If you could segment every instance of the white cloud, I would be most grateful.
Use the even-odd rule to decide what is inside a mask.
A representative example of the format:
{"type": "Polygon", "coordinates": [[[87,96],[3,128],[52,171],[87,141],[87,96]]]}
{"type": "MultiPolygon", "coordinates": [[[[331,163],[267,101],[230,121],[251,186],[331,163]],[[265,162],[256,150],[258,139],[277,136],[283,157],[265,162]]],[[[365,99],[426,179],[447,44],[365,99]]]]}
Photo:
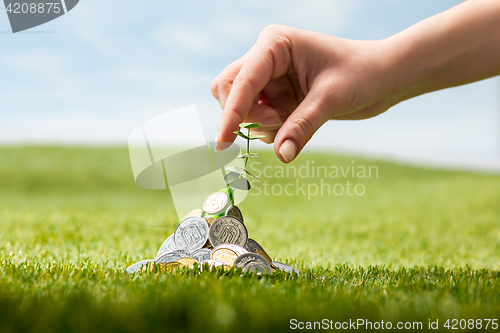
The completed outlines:
{"type": "Polygon", "coordinates": [[[266,26],[270,24],[270,20],[266,18],[266,15],[254,17],[243,11],[239,8],[241,10],[236,12],[222,13],[218,16],[212,18],[210,22],[214,35],[217,35],[221,41],[231,42],[231,47],[234,48],[244,45],[253,44],[256,40],[261,30],[266,26]]]}
{"type": "Polygon", "coordinates": [[[41,52],[19,53],[10,53],[4,54],[1,58],[1,62],[0,66],[7,68],[17,74],[25,75],[40,79],[43,83],[67,90],[68,89],[76,87],[78,83],[68,72],[69,66],[67,58],[60,53],[45,51],[39,51],[41,52]]]}
{"type": "Polygon", "coordinates": [[[256,40],[261,30],[269,24],[284,24],[300,28],[330,33],[342,28],[349,19],[354,6],[350,2],[326,0],[310,1],[289,0],[287,1],[255,1],[228,5],[226,2],[213,2],[213,9],[206,15],[207,19],[199,23],[195,23],[192,18],[188,20],[178,20],[166,23],[155,30],[153,34],[153,40],[171,49],[207,56],[222,56],[228,53],[234,54],[237,49],[239,54],[243,54],[256,40]]]}
{"type": "MultiPolygon", "coordinates": [[[[31,142],[125,142],[129,132],[139,124],[157,115],[193,103],[197,105],[207,139],[214,138],[221,112],[217,102],[210,94],[209,84],[218,71],[249,49],[265,26],[275,23],[332,34],[357,34],[363,38],[370,38],[374,28],[360,29],[353,24],[369,17],[374,27],[392,28],[399,27],[402,21],[411,23],[424,14],[413,15],[410,11],[385,25],[377,21],[377,12],[367,12],[364,2],[340,0],[217,1],[199,3],[194,9],[188,3],[150,0],[146,2],[104,1],[82,1],[72,12],[50,23],[50,29],[57,32],[49,36],[35,35],[12,36],[4,41],[0,58],[2,104],[0,127],[0,142],[26,141],[31,142]]],[[[325,126],[311,142],[309,148],[328,146],[351,151],[363,150],[371,153],[445,160],[469,159],[495,160],[500,150],[499,129],[499,103],[492,100],[498,95],[498,80],[474,86],[423,97],[404,103],[380,118],[356,123],[332,123],[325,126]]],[[[381,0],[369,5],[383,13],[395,5],[388,0],[381,0]]],[[[399,1],[400,7],[414,8],[399,1]]]]}
{"type": "Polygon", "coordinates": [[[228,51],[228,45],[225,45],[217,35],[213,31],[202,26],[188,26],[180,24],[176,25],[169,24],[160,25],[152,34],[152,40],[159,45],[173,52],[181,54],[185,52],[203,57],[212,56],[224,56],[228,51]]]}
{"type": "Polygon", "coordinates": [[[155,90],[176,91],[191,91],[200,89],[201,85],[205,90],[209,87],[212,77],[208,75],[201,73],[169,67],[160,68],[144,66],[131,66],[129,67],[122,67],[118,69],[113,73],[114,79],[121,81],[125,81],[134,82],[134,84],[140,83],[149,86],[155,86],[155,90]]]}
{"type": "Polygon", "coordinates": [[[281,8],[277,11],[280,21],[295,27],[327,33],[332,33],[344,27],[351,17],[351,12],[361,4],[352,1],[330,0],[322,0],[308,1],[295,0],[291,1],[283,1],[281,8]]]}

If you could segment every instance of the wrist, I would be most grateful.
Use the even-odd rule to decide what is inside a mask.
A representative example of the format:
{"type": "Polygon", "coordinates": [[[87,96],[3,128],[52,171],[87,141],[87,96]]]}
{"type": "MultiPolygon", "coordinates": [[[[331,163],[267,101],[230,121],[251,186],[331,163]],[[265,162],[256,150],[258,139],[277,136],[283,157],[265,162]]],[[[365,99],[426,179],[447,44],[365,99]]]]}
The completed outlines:
{"type": "Polygon", "coordinates": [[[385,58],[385,69],[387,81],[387,95],[391,105],[397,104],[400,102],[437,89],[432,86],[432,78],[435,73],[436,69],[440,67],[440,63],[445,63],[437,57],[429,55],[429,50],[422,45],[418,45],[420,38],[416,40],[402,34],[397,34],[381,41],[383,47],[385,58]]]}
{"type": "Polygon", "coordinates": [[[500,74],[500,65],[497,58],[500,53],[500,26],[498,19],[500,12],[500,6],[499,2],[481,1],[467,1],[455,7],[420,22],[382,41],[388,71],[390,96],[393,105],[405,100],[428,92],[465,84],[500,74]]]}

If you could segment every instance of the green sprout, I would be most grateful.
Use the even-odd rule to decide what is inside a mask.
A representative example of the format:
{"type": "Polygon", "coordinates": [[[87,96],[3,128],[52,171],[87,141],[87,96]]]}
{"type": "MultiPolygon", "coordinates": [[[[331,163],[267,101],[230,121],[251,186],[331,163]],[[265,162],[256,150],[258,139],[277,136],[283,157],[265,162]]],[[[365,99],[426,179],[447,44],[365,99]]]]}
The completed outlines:
{"type": "Polygon", "coordinates": [[[260,135],[250,134],[250,129],[260,126],[256,123],[242,123],[238,126],[242,129],[247,129],[247,134],[245,134],[240,130],[233,132],[247,141],[246,148],[246,153],[240,155],[236,158],[240,158],[244,159],[244,168],[239,168],[232,166],[227,167],[225,170],[229,172],[225,175],[224,180],[228,188],[244,190],[249,190],[251,187],[249,181],[242,175],[247,174],[258,179],[258,177],[247,170],[247,167],[249,158],[257,158],[261,156],[257,153],[250,153],[250,141],[258,139],[265,137],[264,135],[260,135]]]}

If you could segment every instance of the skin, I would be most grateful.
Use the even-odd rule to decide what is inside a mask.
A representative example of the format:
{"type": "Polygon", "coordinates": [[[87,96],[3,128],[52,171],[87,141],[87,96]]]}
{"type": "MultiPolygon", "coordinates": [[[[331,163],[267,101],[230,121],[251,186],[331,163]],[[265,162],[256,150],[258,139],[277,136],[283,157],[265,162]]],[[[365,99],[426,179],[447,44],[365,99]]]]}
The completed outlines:
{"type": "Polygon", "coordinates": [[[261,140],[274,144],[275,153],[281,161],[287,163],[293,160],[317,130],[328,120],[356,120],[370,118],[382,113],[402,101],[428,92],[465,84],[491,77],[500,74],[500,0],[469,0],[441,13],[426,19],[386,39],[373,41],[348,40],[324,34],[276,25],[269,26],[261,32],[255,44],[244,56],[228,66],[213,80],[211,89],[224,111],[219,126],[217,149],[221,150],[237,136],[233,133],[241,122],[260,122],[259,133],[267,136],[261,140]]]}

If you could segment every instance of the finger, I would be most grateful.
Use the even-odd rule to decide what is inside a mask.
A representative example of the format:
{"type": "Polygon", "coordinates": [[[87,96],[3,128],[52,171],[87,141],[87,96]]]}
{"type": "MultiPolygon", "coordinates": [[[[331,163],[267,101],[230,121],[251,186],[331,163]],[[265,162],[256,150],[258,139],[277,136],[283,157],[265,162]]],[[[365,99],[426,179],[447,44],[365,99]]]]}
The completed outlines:
{"type": "Polygon", "coordinates": [[[233,131],[237,130],[238,126],[247,116],[252,106],[257,95],[271,77],[272,69],[272,61],[266,55],[261,55],[245,63],[233,82],[232,86],[226,101],[223,114],[219,126],[219,134],[218,141],[225,142],[233,142],[235,137],[233,131]]]}
{"type": "Polygon", "coordinates": [[[240,70],[244,60],[241,58],[227,66],[211,83],[211,91],[214,97],[218,100],[220,105],[223,110],[226,102],[234,80],[240,70]]]}
{"type": "Polygon", "coordinates": [[[326,97],[326,92],[321,89],[317,89],[311,88],[311,90],[302,102],[292,114],[288,118],[284,123],[278,132],[274,140],[275,144],[274,148],[276,154],[281,161],[285,163],[289,163],[293,160],[315,133],[331,116],[332,105],[326,97]]]}
{"type": "Polygon", "coordinates": [[[271,127],[275,129],[279,128],[282,124],[280,113],[275,109],[267,105],[254,104],[246,118],[244,120],[245,122],[258,123],[259,125],[258,130],[265,130],[271,127]]]}
{"type": "Polygon", "coordinates": [[[278,130],[289,115],[297,106],[295,95],[286,77],[283,76],[279,78],[270,80],[268,84],[263,89],[252,107],[244,120],[245,122],[258,123],[260,127],[253,129],[257,131],[278,130]]]}
{"type": "Polygon", "coordinates": [[[238,124],[242,122],[247,116],[253,104],[254,100],[260,92],[266,85],[272,77],[277,77],[284,74],[290,62],[289,45],[289,40],[285,38],[277,38],[270,29],[265,29],[252,49],[234,80],[226,102],[224,110],[219,126],[218,141],[225,142],[233,142],[235,138],[233,131],[238,130],[238,124]]]}
{"type": "Polygon", "coordinates": [[[264,135],[264,137],[259,139],[261,140],[261,141],[267,144],[269,144],[273,143],[276,135],[278,131],[278,129],[259,130],[253,129],[251,131],[252,134],[260,135],[264,135]]]}
{"type": "Polygon", "coordinates": [[[260,95],[259,104],[264,104],[270,106],[275,109],[282,109],[286,110],[288,114],[292,113],[298,105],[299,101],[290,81],[287,77],[283,76],[277,80],[275,79],[271,80],[264,88],[260,95]]]}
{"type": "Polygon", "coordinates": [[[269,99],[274,99],[276,98],[284,92],[287,91],[292,91],[292,86],[291,88],[290,82],[287,76],[283,74],[283,76],[276,78],[271,79],[262,90],[262,95],[269,99]]]}
{"type": "Polygon", "coordinates": [[[245,122],[249,122],[258,123],[260,127],[252,128],[251,132],[258,135],[263,135],[266,137],[259,139],[268,144],[273,143],[277,132],[282,125],[284,120],[288,117],[290,113],[284,109],[276,108],[271,107],[267,105],[254,105],[251,110],[249,114],[245,120],[245,122]]]}

